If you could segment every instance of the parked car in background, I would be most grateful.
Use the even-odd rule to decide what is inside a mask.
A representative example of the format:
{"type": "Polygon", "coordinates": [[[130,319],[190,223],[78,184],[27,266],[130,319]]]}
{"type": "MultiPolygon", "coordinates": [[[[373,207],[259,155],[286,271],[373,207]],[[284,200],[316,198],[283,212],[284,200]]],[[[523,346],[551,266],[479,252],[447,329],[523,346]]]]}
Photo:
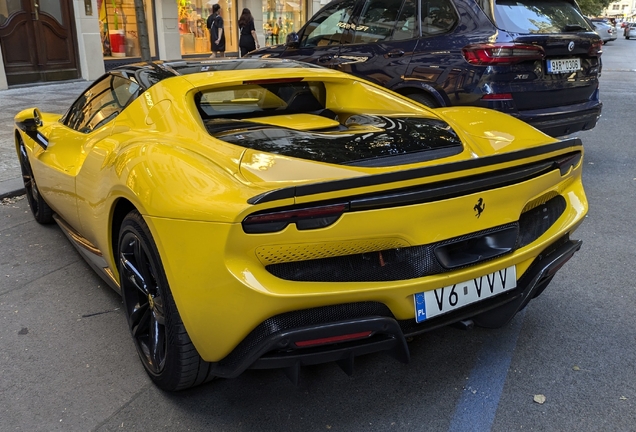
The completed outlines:
{"type": "Polygon", "coordinates": [[[625,39],[636,38],[636,22],[632,23],[628,23],[624,30],[624,35],[625,39]]]}
{"type": "Polygon", "coordinates": [[[604,44],[617,39],[617,32],[615,27],[608,21],[604,19],[600,19],[592,18],[591,21],[593,25],[595,30],[601,38],[604,44]]]}
{"type": "Polygon", "coordinates": [[[351,374],[356,356],[384,350],[403,362],[409,361],[408,337],[456,322],[493,328],[503,326],[546,288],[555,274],[582,246],[572,235],[584,219],[588,206],[582,182],[584,146],[579,138],[554,139],[512,117],[483,108],[461,107],[432,110],[356,76],[289,60],[217,59],[203,61],[125,65],[110,71],[86,89],[63,116],[28,108],[15,116],[15,143],[30,209],[38,223],[56,223],[102,278],[121,295],[131,335],[145,370],[156,385],[170,391],[199,385],[214,377],[235,377],[249,368],[284,368],[295,382],[301,366],[334,361],[351,374]]]}
{"type": "Polygon", "coordinates": [[[268,47],[252,52],[250,56],[290,58],[325,66],[364,77],[431,107],[468,105],[492,108],[519,118],[553,136],[559,136],[594,127],[601,113],[602,104],[599,99],[598,82],[601,66],[602,41],[578,8],[574,0],[557,0],[546,2],[531,0],[478,0],[336,0],[326,5],[297,32],[290,34],[285,45],[268,47]]]}

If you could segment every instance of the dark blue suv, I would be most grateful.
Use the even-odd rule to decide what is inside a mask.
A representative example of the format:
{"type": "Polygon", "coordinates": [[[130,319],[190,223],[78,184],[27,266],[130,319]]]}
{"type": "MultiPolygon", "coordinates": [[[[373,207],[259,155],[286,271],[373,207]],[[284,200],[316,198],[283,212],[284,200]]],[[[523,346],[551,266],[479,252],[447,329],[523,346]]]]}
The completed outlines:
{"type": "Polygon", "coordinates": [[[462,105],[488,107],[510,114],[553,136],[560,136],[595,127],[603,106],[599,99],[598,80],[601,69],[602,42],[581,13],[573,0],[336,0],[325,6],[296,33],[289,34],[285,45],[274,46],[251,52],[250,56],[289,58],[317,64],[351,73],[373,81],[431,107],[462,105]]]}

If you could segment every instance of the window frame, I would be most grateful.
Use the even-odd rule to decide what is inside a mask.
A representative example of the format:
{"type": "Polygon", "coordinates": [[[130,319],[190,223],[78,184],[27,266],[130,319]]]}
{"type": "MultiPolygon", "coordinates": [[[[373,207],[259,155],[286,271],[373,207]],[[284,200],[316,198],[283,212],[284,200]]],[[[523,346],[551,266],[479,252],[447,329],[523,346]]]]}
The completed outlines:
{"type": "Polygon", "coordinates": [[[143,92],[142,86],[135,81],[116,73],[107,73],[93,83],[83,94],[78,97],[60,120],[62,124],[79,132],[90,133],[115,119],[123,110],[143,92]],[[122,92],[123,87],[127,90],[122,92]]]}

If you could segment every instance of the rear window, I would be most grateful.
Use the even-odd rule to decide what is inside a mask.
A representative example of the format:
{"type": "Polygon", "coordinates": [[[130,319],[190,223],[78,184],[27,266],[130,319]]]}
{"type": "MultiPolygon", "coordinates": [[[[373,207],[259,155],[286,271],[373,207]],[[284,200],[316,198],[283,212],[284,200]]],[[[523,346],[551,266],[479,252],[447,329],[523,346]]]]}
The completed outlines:
{"type": "Polygon", "coordinates": [[[503,0],[495,0],[495,21],[498,28],[514,33],[527,34],[548,34],[583,31],[592,31],[591,27],[573,3],[561,0],[549,1],[523,0],[519,1],[503,0]]]}
{"type": "Polygon", "coordinates": [[[336,108],[330,109],[326,107],[327,89],[323,82],[301,81],[296,78],[249,82],[239,85],[202,91],[194,98],[205,126],[210,135],[220,140],[246,148],[303,159],[335,164],[375,167],[400,165],[425,161],[457,154],[464,150],[460,139],[446,122],[434,118],[409,116],[388,116],[341,112],[336,108]]]}
{"type": "Polygon", "coordinates": [[[228,118],[241,118],[300,113],[310,113],[322,110],[325,105],[325,88],[323,82],[309,82],[293,80],[289,82],[249,83],[202,92],[195,99],[200,112],[204,119],[221,117],[228,118]]]}

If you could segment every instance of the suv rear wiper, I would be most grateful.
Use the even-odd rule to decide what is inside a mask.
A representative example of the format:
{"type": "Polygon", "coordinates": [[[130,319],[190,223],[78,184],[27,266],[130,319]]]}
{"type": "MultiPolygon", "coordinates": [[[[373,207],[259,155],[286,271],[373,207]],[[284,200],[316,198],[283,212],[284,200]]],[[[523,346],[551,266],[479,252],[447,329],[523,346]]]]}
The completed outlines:
{"type": "Polygon", "coordinates": [[[578,24],[568,24],[564,27],[563,31],[568,32],[575,31],[579,31],[583,30],[584,31],[588,31],[589,29],[578,24]]]}

